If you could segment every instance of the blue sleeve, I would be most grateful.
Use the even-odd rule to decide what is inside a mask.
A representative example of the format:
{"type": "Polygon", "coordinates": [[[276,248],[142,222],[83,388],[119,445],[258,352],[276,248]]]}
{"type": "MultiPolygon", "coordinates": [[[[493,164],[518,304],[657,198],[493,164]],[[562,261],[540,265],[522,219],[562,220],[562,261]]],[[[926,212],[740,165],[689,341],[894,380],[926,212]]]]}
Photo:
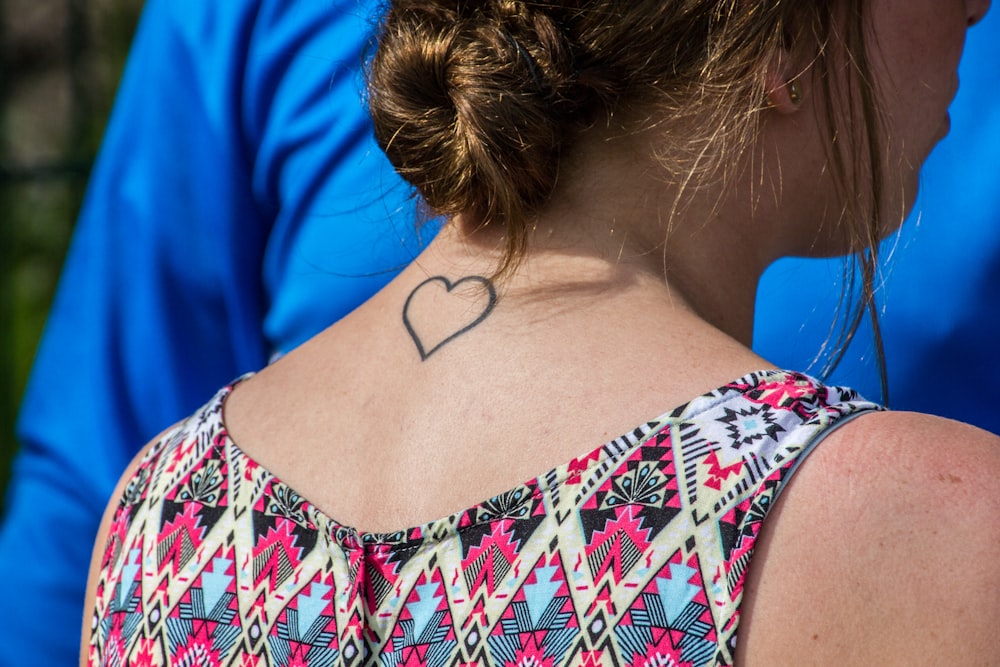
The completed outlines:
{"type": "Polygon", "coordinates": [[[21,442],[0,534],[0,565],[8,574],[3,591],[9,613],[0,624],[0,665],[74,665],[87,568],[98,521],[119,474],[136,451],[157,432],[197,407],[223,383],[303,341],[353,308],[383,284],[419,250],[412,231],[413,213],[407,194],[373,143],[367,118],[358,101],[359,63],[370,32],[368,13],[375,2],[302,0],[148,0],[144,11],[22,407],[17,431],[21,442]]]}
{"type": "MultiPolygon", "coordinates": [[[[994,11],[969,32],[966,51],[960,69],[961,88],[951,108],[952,130],[927,161],[921,177],[921,191],[914,212],[899,233],[883,243],[886,283],[879,295],[889,377],[890,403],[893,408],[920,411],[966,421],[1000,434],[1000,410],[990,388],[1000,372],[1000,178],[1000,68],[996,67],[1000,28],[1000,13],[994,11]]],[[[828,336],[831,314],[837,307],[842,261],[783,260],[769,270],[759,289],[754,349],[780,366],[804,369],[828,336]]],[[[865,323],[833,380],[853,386],[871,399],[880,399],[872,338],[865,323]]]]}

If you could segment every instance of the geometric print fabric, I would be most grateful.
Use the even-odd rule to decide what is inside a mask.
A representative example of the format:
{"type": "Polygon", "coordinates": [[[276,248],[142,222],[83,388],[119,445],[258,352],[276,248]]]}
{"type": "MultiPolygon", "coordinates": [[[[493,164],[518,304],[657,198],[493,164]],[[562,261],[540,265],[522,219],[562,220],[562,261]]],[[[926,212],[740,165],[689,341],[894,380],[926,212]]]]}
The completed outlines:
{"type": "Polygon", "coordinates": [[[732,664],[744,578],[763,519],[799,460],[832,429],[856,415],[879,408],[846,389],[826,386],[800,373],[765,371],[748,375],[645,424],[589,453],[492,499],[448,517],[394,533],[362,533],[334,521],[245,454],[228,438],[221,411],[231,386],[153,445],[121,497],[103,551],[89,656],[89,665],[382,666],[434,665],[615,666],[633,665],[708,666],[732,664]]]}

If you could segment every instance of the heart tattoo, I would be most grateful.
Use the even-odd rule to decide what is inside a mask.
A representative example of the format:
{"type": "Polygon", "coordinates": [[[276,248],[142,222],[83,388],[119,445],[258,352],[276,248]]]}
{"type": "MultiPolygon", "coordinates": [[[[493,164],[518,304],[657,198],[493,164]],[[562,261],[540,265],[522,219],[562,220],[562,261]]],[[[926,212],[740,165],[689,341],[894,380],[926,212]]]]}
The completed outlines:
{"type": "Polygon", "coordinates": [[[416,346],[423,362],[441,347],[480,324],[493,311],[497,300],[496,291],[491,281],[481,276],[467,276],[453,283],[443,276],[434,276],[420,283],[409,295],[404,305],[402,315],[403,323],[416,346]],[[454,293],[461,286],[484,288],[481,292],[468,297],[454,293]]]}

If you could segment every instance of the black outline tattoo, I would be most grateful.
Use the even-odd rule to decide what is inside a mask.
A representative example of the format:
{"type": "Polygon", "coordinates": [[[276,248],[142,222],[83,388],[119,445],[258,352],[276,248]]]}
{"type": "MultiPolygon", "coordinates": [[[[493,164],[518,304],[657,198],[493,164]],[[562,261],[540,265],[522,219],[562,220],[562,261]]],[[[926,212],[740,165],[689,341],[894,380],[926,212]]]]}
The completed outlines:
{"type": "Polygon", "coordinates": [[[480,324],[493,310],[497,301],[496,291],[491,281],[485,277],[474,275],[461,278],[453,283],[443,276],[436,276],[426,279],[412,290],[403,307],[402,315],[403,323],[416,346],[423,362],[441,347],[480,324]],[[411,323],[408,312],[412,300],[415,294],[428,284],[434,282],[442,282],[449,294],[458,286],[470,281],[479,283],[485,287],[488,295],[488,302],[482,313],[474,320],[446,338],[426,352],[423,343],[411,323]]]}

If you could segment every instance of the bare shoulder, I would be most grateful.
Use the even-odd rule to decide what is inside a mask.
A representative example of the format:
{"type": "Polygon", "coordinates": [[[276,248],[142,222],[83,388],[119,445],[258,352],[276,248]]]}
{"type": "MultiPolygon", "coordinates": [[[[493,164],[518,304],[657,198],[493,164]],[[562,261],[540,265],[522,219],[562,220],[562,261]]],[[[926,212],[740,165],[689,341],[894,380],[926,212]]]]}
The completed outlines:
{"type": "Polygon", "coordinates": [[[738,647],[740,665],[807,664],[825,665],[914,664],[990,664],[1000,653],[1000,570],[994,562],[1000,536],[1000,438],[971,426],[923,414],[887,412],[863,416],[834,431],[800,468],[765,523],[747,581],[738,647]]]}
{"type": "MultiPolygon", "coordinates": [[[[846,474],[866,492],[882,495],[882,502],[901,502],[909,504],[911,500],[949,498],[967,501],[965,509],[996,508],[997,496],[982,493],[986,485],[1000,489],[1000,438],[974,426],[921,413],[889,411],[871,414],[847,424],[829,436],[829,444],[817,449],[819,467],[833,466],[839,476],[846,474]]],[[[936,509],[950,512],[954,507],[927,507],[928,512],[936,509]]]]}

